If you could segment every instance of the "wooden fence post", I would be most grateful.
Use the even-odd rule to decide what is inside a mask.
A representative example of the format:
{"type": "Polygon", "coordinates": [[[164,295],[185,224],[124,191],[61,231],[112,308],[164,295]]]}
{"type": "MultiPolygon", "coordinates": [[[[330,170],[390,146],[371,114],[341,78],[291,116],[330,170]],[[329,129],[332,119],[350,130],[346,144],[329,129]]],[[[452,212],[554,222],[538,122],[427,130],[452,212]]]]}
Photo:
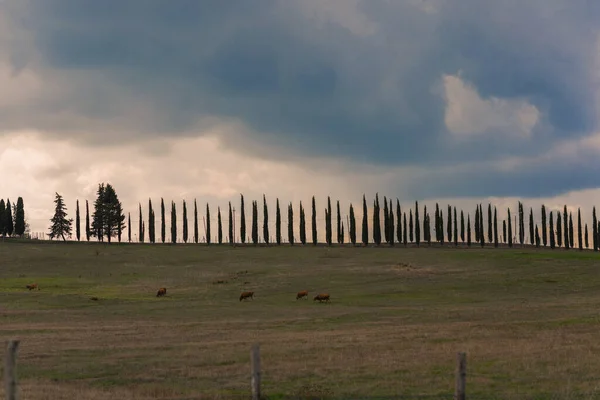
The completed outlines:
{"type": "Polygon", "coordinates": [[[455,393],[454,400],[466,400],[466,353],[460,351],[457,355],[456,383],[455,393]]]}
{"type": "Polygon", "coordinates": [[[7,400],[17,400],[17,391],[15,371],[16,363],[16,353],[18,348],[19,342],[18,340],[11,340],[7,342],[6,350],[4,371],[5,393],[7,400]]]}
{"type": "Polygon", "coordinates": [[[251,378],[252,400],[261,400],[261,378],[260,355],[260,351],[259,344],[253,344],[251,351],[251,378]]]}

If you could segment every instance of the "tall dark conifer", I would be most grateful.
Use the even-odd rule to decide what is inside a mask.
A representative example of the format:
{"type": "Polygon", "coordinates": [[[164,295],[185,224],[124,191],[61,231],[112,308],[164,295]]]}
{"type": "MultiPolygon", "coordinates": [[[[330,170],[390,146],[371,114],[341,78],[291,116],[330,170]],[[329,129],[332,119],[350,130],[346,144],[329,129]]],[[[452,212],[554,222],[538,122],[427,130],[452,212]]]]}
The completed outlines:
{"type": "Polygon", "coordinates": [[[554,223],[553,221],[552,210],[549,214],[549,242],[551,249],[554,249],[555,247],[555,238],[554,223]]]}
{"type": "Polygon", "coordinates": [[[312,242],[314,246],[316,246],[318,241],[317,231],[316,212],[316,203],[314,195],[312,198],[312,242]]]}
{"type": "Polygon", "coordinates": [[[598,241],[597,222],[596,209],[594,205],[592,214],[593,219],[592,224],[592,235],[593,249],[594,251],[598,251],[598,241]]]}
{"type": "Polygon", "coordinates": [[[479,208],[480,207],[476,206],[475,218],[474,225],[475,241],[478,242],[479,242],[479,208]]]}
{"type": "Polygon", "coordinates": [[[128,212],[128,242],[131,243],[131,221],[130,212],[128,212]]]}
{"type": "Polygon", "coordinates": [[[491,243],[493,242],[493,236],[492,217],[492,212],[491,205],[492,204],[488,203],[488,228],[488,242],[491,243]]]}
{"type": "Polygon", "coordinates": [[[563,235],[562,234],[562,228],[561,215],[560,211],[557,211],[556,233],[556,243],[558,248],[561,248],[562,246],[563,235]]]}
{"type": "Polygon", "coordinates": [[[381,243],[381,235],[380,212],[380,207],[379,200],[377,192],[374,203],[373,220],[373,240],[378,247],[381,243]]]}
{"type": "Polygon", "coordinates": [[[533,245],[535,242],[534,227],[533,212],[532,208],[530,208],[529,223],[530,244],[533,245]]]}
{"type": "Polygon", "coordinates": [[[188,243],[188,222],[187,209],[187,205],[185,200],[183,200],[182,210],[183,216],[182,215],[183,220],[182,223],[183,235],[183,239],[184,243],[188,243]]]}
{"type": "Polygon", "coordinates": [[[368,244],[368,212],[365,195],[363,195],[363,206],[362,227],[362,241],[363,245],[367,246],[368,244]]]}
{"type": "Polygon", "coordinates": [[[450,244],[452,241],[452,209],[451,205],[448,205],[447,218],[447,231],[448,243],[450,244]]]}
{"type": "Polygon", "coordinates": [[[352,204],[350,204],[349,217],[349,227],[350,231],[349,232],[352,245],[355,246],[356,244],[356,223],[354,211],[352,204]]]}
{"type": "Polygon", "coordinates": [[[165,199],[161,198],[161,237],[162,243],[165,243],[166,237],[166,232],[165,211],[164,200],[165,199]]]}
{"type": "Polygon", "coordinates": [[[494,246],[497,247],[499,242],[498,239],[498,229],[497,214],[497,210],[495,206],[494,209],[493,224],[494,236],[494,246]]]}
{"type": "Polygon", "coordinates": [[[211,225],[210,220],[211,222],[210,215],[210,210],[208,202],[206,205],[206,218],[205,229],[206,241],[207,245],[211,245],[211,225]]]}
{"type": "Polygon", "coordinates": [[[90,226],[90,222],[89,207],[88,200],[86,200],[86,221],[85,228],[86,236],[86,240],[89,242],[91,234],[90,226]]]}
{"type": "Polygon", "coordinates": [[[141,204],[139,204],[139,221],[138,232],[139,242],[143,243],[145,241],[144,234],[142,226],[143,222],[142,213],[141,204]]]}
{"type": "Polygon", "coordinates": [[[254,245],[257,245],[259,241],[258,234],[258,210],[257,201],[252,201],[252,220],[251,231],[252,241],[254,245]]]}
{"type": "Polygon", "coordinates": [[[563,217],[563,227],[564,241],[565,247],[567,250],[570,246],[569,247],[570,239],[569,241],[570,236],[569,229],[569,222],[568,213],[566,205],[564,206],[563,217]]]}
{"type": "Polygon", "coordinates": [[[468,214],[467,217],[467,244],[470,248],[471,244],[471,227],[470,218],[470,214],[468,214]]]}
{"type": "Polygon", "coordinates": [[[386,196],[385,195],[383,200],[384,202],[384,241],[385,243],[389,243],[389,214],[387,200],[386,196]]]}
{"type": "Polygon", "coordinates": [[[414,231],[413,216],[412,209],[410,209],[409,212],[409,238],[411,243],[415,242],[414,241],[414,231]]]}
{"type": "Polygon", "coordinates": [[[407,227],[406,213],[404,211],[403,218],[403,242],[406,247],[407,244],[407,240],[408,236],[407,227]]]}
{"type": "Polygon", "coordinates": [[[483,223],[483,212],[481,204],[480,205],[480,225],[479,230],[480,228],[480,243],[482,248],[484,247],[485,243],[485,239],[483,223]]]}
{"type": "Polygon", "coordinates": [[[574,248],[574,226],[572,217],[572,213],[569,213],[569,240],[570,248],[574,248]]]}
{"type": "Polygon", "coordinates": [[[461,227],[460,231],[461,241],[463,244],[465,241],[465,223],[463,210],[461,210],[460,215],[460,221],[461,227]]]}
{"type": "Polygon", "coordinates": [[[434,216],[434,227],[436,234],[436,241],[439,242],[440,242],[440,221],[439,216],[440,216],[439,212],[440,212],[438,203],[436,203],[436,206],[434,216]]]}
{"type": "Polygon", "coordinates": [[[399,201],[397,197],[396,204],[396,220],[397,218],[396,225],[396,229],[397,241],[398,243],[402,243],[402,216],[401,207],[399,201]]]}
{"type": "Polygon", "coordinates": [[[578,218],[577,216],[578,222],[578,246],[579,250],[582,250],[583,248],[583,244],[582,225],[580,208],[578,208],[578,218]]]}
{"type": "Polygon", "coordinates": [[[538,249],[540,246],[540,238],[538,226],[536,223],[535,228],[535,244],[538,249]]]}
{"type": "Polygon", "coordinates": [[[454,239],[454,244],[456,248],[458,245],[458,227],[457,210],[455,206],[454,208],[453,213],[454,219],[453,223],[454,227],[453,235],[454,239]]]}
{"type": "Polygon", "coordinates": [[[389,203],[388,220],[388,229],[389,233],[388,234],[389,242],[390,246],[394,246],[395,243],[394,238],[394,217],[392,203],[391,199],[389,203]]]}
{"type": "Polygon", "coordinates": [[[513,243],[512,224],[510,209],[509,207],[508,209],[508,215],[507,219],[508,229],[508,246],[512,248],[513,243]]]}
{"type": "Polygon", "coordinates": [[[342,240],[341,235],[342,237],[341,231],[342,233],[341,225],[342,221],[341,220],[340,203],[338,199],[337,201],[337,241],[338,243],[342,243],[342,240]]]}
{"type": "MultiPolygon", "coordinates": [[[[281,227],[281,215],[280,206],[278,198],[276,200],[276,241],[277,245],[280,245],[282,240],[281,227]]],[[[313,239],[314,237],[314,231],[313,233],[313,239]]],[[[314,201],[314,196],[313,199],[314,201]]]]}
{"type": "MultiPolygon", "coordinates": [[[[299,215],[300,221],[299,226],[300,224],[300,240],[303,245],[307,244],[306,243],[305,214],[303,206],[301,200],[300,202],[299,215]]],[[[343,241],[341,237],[342,235],[340,230],[340,236],[339,234],[338,240],[343,241]]],[[[339,213],[339,201],[338,203],[338,215],[339,213]]]]}
{"type": "Polygon", "coordinates": [[[440,242],[443,246],[444,242],[444,225],[443,214],[442,210],[440,210],[439,215],[439,226],[440,242]]]}
{"type": "Polygon", "coordinates": [[[245,207],[244,198],[243,194],[240,194],[240,239],[242,244],[246,243],[246,226],[245,211],[245,207]]]}
{"type": "Polygon", "coordinates": [[[547,245],[547,227],[546,210],[545,205],[542,205],[541,210],[541,216],[542,222],[541,220],[542,228],[541,226],[542,232],[542,243],[545,248],[547,245]]]}
{"type": "Polygon", "coordinates": [[[506,244],[507,242],[507,231],[506,220],[503,220],[503,243],[506,244]]]}
{"type": "Polygon", "coordinates": [[[228,232],[229,242],[232,246],[234,243],[234,236],[233,219],[233,215],[231,202],[229,202],[228,205],[228,232]]]}
{"type": "Polygon", "coordinates": [[[293,206],[291,202],[288,207],[288,241],[293,247],[294,243],[294,239],[293,220],[293,206]]]}
{"type": "Polygon", "coordinates": [[[588,230],[588,226],[586,222],[585,227],[585,233],[584,231],[585,239],[585,248],[588,249],[589,249],[589,241],[588,230]]]}
{"type": "Polygon", "coordinates": [[[81,235],[80,228],[80,213],[79,202],[77,199],[76,204],[76,217],[75,221],[76,229],[76,235],[77,241],[80,241],[80,233],[81,235]]]}
{"type": "Polygon", "coordinates": [[[155,217],[152,205],[152,202],[150,198],[149,199],[148,221],[149,240],[151,243],[155,243],[155,217]]]}
{"type": "Polygon", "coordinates": [[[197,243],[199,242],[199,226],[198,215],[197,202],[195,198],[194,200],[194,242],[197,243]]]}
{"type": "Polygon", "coordinates": [[[420,225],[419,213],[418,202],[415,202],[415,223],[414,227],[415,235],[415,241],[418,247],[420,244],[421,235],[420,228],[421,230],[420,225]]]}
{"type": "Polygon", "coordinates": [[[177,243],[177,223],[176,210],[176,206],[174,201],[172,201],[172,205],[171,210],[172,208],[171,215],[171,242],[173,243],[177,243]]]}
{"type": "Polygon", "coordinates": [[[332,242],[332,215],[331,200],[329,195],[328,197],[327,203],[326,224],[326,241],[329,246],[331,246],[332,242]]]}
{"type": "Polygon", "coordinates": [[[220,244],[222,244],[223,239],[222,220],[220,209],[220,206],[218,206],[217,223],[218,221],[218,236],[217,236],[219,245],[220,244]]]}
{"type": "Polygon", "coordinates": [[[268,208],[265,194],[263,194],[263,238],[265,243],[269,245],[269,236],[268,217],[268,208]]]}

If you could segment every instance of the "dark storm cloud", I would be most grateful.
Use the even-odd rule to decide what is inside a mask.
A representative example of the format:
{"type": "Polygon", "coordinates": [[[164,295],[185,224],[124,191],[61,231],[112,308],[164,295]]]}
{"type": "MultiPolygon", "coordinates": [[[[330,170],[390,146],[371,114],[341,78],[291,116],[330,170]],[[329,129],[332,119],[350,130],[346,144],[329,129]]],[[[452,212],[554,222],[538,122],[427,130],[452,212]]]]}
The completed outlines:
{"type": "MultiPolygon", "coordinates": [[[[449,0],[433,2],[433,12],[414,5],[428,2],[368,0],[359,3],[359,11],[374,28],[373,34],[358,34],[334,19],[322,25],[313,16],[314,9],[302,13],[300,3],[283,0],[29,0],[12,17],[31,37],[42,62],[37,69],[77,73],[66,95],[59,97],[57,105],[47,98],[40,107],[44,112],[69,110],[88,119],[112,119],[115,137],[136,133],[172,135],[188,133],[202,115],[239,119],[252,131],[244,140],[267,141],[302,155],[333,156],[379,164],[446,166],[460,162],[500,159],[508,155],[534,155],[550,149],[556,139],[586,135],[595,127],[593,60],[600,7],[589,1],[546,0],[516,1],[449,0]],[[526,99],[541,111],[541,120],[534,130],[532,139],[506,140],[503,132],[458,142],[446,131],[444,120],[445,101],[441,89],[442,75],[460,72],[463,79],[474,84],[483,98],[526,99]],[[117,101],[124,98],[148,109],[148,118],[128,117],[129,107],[117,101]]],[[[511,194],[516,190],[535,191],[537,178],[521,173],[509,176],[518,183],[489,187],[484,183],[450,185],[445,192],[475,193],[485,188],[511,194]]],[[[547,183],[561,192],[571,186],[558,180],[547,183]]],[[[21,123],[35,125],[36,117],[21,123]]],[[[593,184],[582,178],[581,185],[593,184]]]]}

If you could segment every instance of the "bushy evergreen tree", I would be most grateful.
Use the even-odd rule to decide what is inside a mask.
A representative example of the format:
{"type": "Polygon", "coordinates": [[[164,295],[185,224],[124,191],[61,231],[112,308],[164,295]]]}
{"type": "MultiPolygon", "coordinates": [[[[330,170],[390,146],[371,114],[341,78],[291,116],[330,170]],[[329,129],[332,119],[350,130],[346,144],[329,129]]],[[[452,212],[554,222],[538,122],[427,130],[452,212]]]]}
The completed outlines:
{"type": "Polygon", "coordinates": [[[55,193],[55,211],[53,216],[50,221],[51,221],[49,236],[51,240],[57,237],[61,237],[65,242],[67,237],[71,235],[72,224],[73,220],[67,218],[67,209],[62,196],[58,193],[55,193]]]}
{"type": "Polygon", "coordinates": [[[109,183],[105,184],[103,183],[98,186],[97,197],[95,204],[95,209],[92,218],[92,234],[97,237],[102,242],[105,236],[110,244],[113,236],[120,236],[120,232],[125,228],[125,216],[122,209],[122,205],[113,186],[109,183]]]}

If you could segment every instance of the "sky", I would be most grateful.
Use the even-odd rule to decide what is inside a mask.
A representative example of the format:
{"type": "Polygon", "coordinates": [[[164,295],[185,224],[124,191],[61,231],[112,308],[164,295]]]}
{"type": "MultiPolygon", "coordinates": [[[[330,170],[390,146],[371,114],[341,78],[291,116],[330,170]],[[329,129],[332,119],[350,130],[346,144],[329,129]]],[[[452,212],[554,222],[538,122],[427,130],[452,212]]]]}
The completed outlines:
{"type": "Polygon", "coordinates": [[[363,193],[371,205],[375,194],[399,199],[403,206],[449,204],[474,214],[475,204],[495,204],[502,216],[520,200],[538,216],[541,203],[552,209],[581,207],[583,220],[591,223],[591,209],[600,199],[600,130],[597,123],[600,112],[600,3],[583,0],[484,0],[171,0],[0,0],[0,170],[0,197],[14,201],[22,195],[32,232],[47,232],[56,191],[64,197],[70,214],[74,218],[76,200],[93,202],[98,183],[110,182],[135,223],[139,202],[146,213],[149,197],[157,205],[163,197],[166,204],[198,201],[199,206],[226,207],[230,201],[239,208],[239,193],[245,194],[247,207],[265,194],[272,210],[277,197],[285,209],[288,203],[308,205],[314,194],[322,221],[327,196],[340,201],[344,215],[353,202],[359,218],[363,193]]]}

